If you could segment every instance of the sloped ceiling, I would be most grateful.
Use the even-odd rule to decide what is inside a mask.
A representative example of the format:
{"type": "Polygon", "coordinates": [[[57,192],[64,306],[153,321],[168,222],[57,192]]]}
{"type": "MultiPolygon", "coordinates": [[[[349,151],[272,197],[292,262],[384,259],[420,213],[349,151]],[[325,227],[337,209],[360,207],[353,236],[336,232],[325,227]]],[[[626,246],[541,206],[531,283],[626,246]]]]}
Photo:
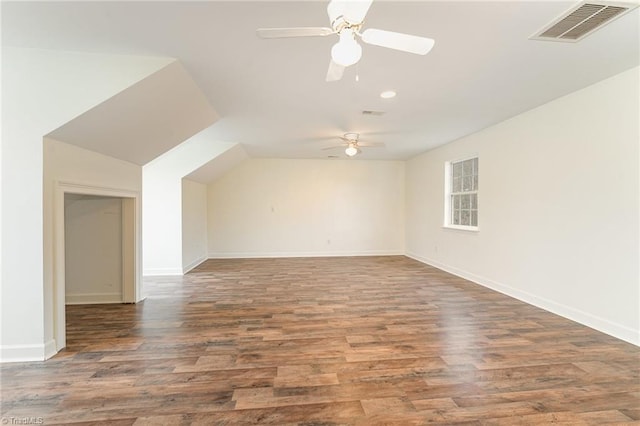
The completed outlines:
{"type": "MultiPolygon", "coordinates": [[[[357,132],[370,141],[385,142],[386,148],[366,149],[355,159],[404,159],[474,132],[640,64],[639,13],[638,8],[575,44],[534,41],[528,38],[576,3],[567,1],[374,1],[365,21],[366,28],[378,28],[431,37],[437,42],[428,56],[418,56],[369,45],[363,46],[363,59],[348,69],[342,82],[325,83],[330,48],[336,41],[335,36],[315,38],[263,40],[254,35],[256,27],[327,26],[326,1],[74,2],[4,2],[2,13],[2,45],[7,46],[35,47],[64,50],[173,57],[182,63],[221,118],[212,128],[216,139],[241,143],[251,157],[325,158],[330,155],[344,156],[342,149],[327,150],[343,132],[357,132]],[[399,96],[386,101],[379,98],[380,91],[394,88],[399,96]],[[362,116],[362,110],[384,110],[383,116],[362,116]]],[[[124,116],[109,109],[104,116],[91,115],[91,125],[104,131],[100,145],[119,144],[120,131],[111,125],[124,116]]],[[[138,163],[154,155],[126,146],[138,163]]],[[[156,136],[155,130],[140,131],[141,136],[156,136]]],[[[78,132],[88,131],[78,124],[78,132]]]]}
{"type": "Polygon", "coordinates": [[[156,72],[72,120],[49,134],[55,139],[126,161],[141,165],[145,164],[214,123],[218,117],[206,98],[180,63],[174,62],[156,72]]]}
{"type": "Polygon", "coordinates": [[[187,179],[206,184],[214,181],[240,163],[248,158],[248,156],[242,145],[238,144],[224,152],[218,156],[194,171],[185,177],[187,179]]]}
{"type": "Polygon", "coordinates": [[[2,128],[3,134],[14,126],[31,129],[43,136],[157,71],[176,60],[165,57],[144,57],[127,55],[97,54],[38,49],[3,47],[1,51],[2,57],[2,128]]]}

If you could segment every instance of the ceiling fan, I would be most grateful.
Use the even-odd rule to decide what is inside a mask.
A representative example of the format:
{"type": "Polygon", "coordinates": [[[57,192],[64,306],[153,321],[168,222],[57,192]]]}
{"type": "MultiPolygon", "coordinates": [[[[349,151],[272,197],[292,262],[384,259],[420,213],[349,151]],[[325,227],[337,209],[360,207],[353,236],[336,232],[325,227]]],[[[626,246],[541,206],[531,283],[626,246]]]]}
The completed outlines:
{"type": "Polygon", "coordinates": [[[336,81],[341,79],[345,68],[358,62],[362,54],[362,47],[358,44],[356,36],[366,43],[416,54],[425,55],[431,50],[435,42],[429,38],[376,29],[367,29],[361,32],[364,20],[373,0],[331,0],[327,8],[331,27],[303,27],[281,28],[260,28],[256,31],[258,36],[262,38],[276,38],[326,36],[335,34],[339,35],[339,41],[331,48],[331,59],[326,77],[326,81],[336,81]]]}
{"type": "Polygon", "coordinates": [[[340,145],[324,148],[324,150],[333,149],[338,148],[336,147],[346,146],[345,154],[352,157],[361,152],[360,147],[384,147],[384,143],[378,142],[363,142],[359,140],[359,133],[346,133],[342,136],[338,138],[342,140],[342,142],[338,144],[340,145]]]}

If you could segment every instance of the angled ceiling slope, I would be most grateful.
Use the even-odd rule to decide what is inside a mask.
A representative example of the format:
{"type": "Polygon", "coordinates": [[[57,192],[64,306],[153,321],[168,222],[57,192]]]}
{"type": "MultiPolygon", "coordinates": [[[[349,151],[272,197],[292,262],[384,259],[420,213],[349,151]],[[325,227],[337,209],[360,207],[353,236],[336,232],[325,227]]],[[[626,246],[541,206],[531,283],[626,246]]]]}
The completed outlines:
{"type": "Polygon", "coordinates": [[[168,65],[53,131],[48,136],[64,142],[136,164],[143,165],[176,146],[216,121],[218,116],[191,77],[178,61],[168,65]]]}
{"type": "Polygon", "coordinates": [[[76,52],[41,49],[8,47],[3,46],[1,50],[2,64],[2,127],[3,133],[16,126],[23,126],[43,136],[143,79],[176,60],[168,57],[157,57],[76,52]]]}
{"type": "Polygon", "coordinates": [[[211,183],[248,158],[248,156],[242,145],[237,144],[205,164],[188,175],[184,177],[186,179],[205,184],[211,183]]]}

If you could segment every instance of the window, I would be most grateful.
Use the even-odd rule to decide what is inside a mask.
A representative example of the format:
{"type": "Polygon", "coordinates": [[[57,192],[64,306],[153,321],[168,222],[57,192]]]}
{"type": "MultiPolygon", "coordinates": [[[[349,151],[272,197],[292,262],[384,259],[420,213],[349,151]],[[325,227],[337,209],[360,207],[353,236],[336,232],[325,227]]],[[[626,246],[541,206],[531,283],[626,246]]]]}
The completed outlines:
{"type": "Polygon", "coordinates": [[[453,228],[472,230],[478,230],[478,157],[457,161],[447,162],[445,169],[445,226],[453,228]]]}

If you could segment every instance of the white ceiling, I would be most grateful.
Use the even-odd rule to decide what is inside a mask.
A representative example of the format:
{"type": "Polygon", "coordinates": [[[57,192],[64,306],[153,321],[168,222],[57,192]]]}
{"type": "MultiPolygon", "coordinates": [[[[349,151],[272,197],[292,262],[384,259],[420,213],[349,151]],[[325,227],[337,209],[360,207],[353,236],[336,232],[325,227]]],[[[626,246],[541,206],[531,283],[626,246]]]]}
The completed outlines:
{"type": "Polygon", "coordinates": [[[387,148],[365,148],[359,159],[404,159],[481,129],[640,64],[640,8],[633,11],[576,44],[528,40],[530,36],[575,3],[560,1],[499,1],[489,2],[419,1],[405,2],[375,1],[367,15],[365,27],[392,30],[434,38],[437,44],[428,56],[418,56],[364,44],[362,59],[356,66],[348,68],[341,82],[329,83],[324,81],[334,37],[263,40],[254,35],[257,27],[327,26],[326,2],[299,1],[271,2],[24,2],[2,2],[2,44],[6,46],[31,47],[90,52],[175,57],[183,64],[221,119],[206,131],[214,139],[241,143],[250,157],[324,158],[330,155],[344,156],[342,150],[321,150],[339,141],[334,137],[346,132],[359,132],[365,140],[384,142],[387,148]],[[379,99],[379,92],[394,88],[399,96],[390,100],[379,99]],[[362,110],[386,111],[382,117],[362,116],[362,110]]]}
{"type": "Polygon", "coordinates": [[[187,179],[206,184],[214,181],[240,163],[246,159],[247,155],[242,145],[237,144],[219,155],[201,167],[184,177],[187,179]]]}

